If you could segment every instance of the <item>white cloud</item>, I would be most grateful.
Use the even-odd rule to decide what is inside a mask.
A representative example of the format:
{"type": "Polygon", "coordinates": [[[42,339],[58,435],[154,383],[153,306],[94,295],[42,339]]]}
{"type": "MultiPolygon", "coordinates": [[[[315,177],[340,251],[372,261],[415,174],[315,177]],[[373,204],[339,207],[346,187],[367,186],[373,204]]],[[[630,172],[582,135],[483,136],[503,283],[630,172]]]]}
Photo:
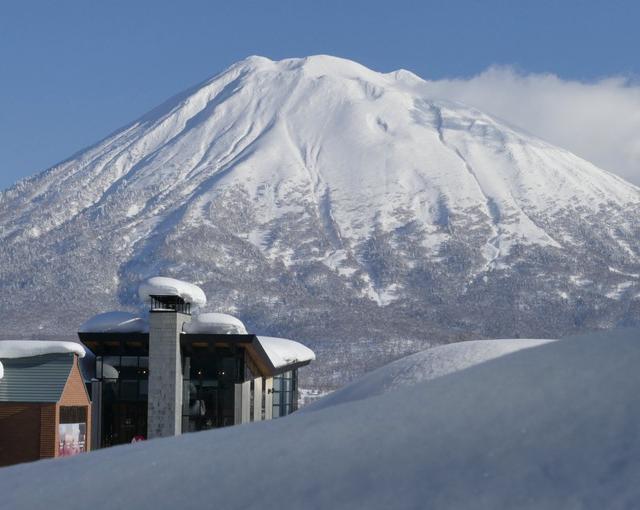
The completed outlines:
{"type": "Polygon", "coordinates": [[[566,148],[606,170],[613,172],[640,186],[640,86],[624,78],[614,77],[589,83],[564,80],[552,74],[522,74],[508,67],[493,67],[470,79],[441,80],[429,82],[429,90],[431,95],[465,103],[500,118],[556,145],[566,148]]]}

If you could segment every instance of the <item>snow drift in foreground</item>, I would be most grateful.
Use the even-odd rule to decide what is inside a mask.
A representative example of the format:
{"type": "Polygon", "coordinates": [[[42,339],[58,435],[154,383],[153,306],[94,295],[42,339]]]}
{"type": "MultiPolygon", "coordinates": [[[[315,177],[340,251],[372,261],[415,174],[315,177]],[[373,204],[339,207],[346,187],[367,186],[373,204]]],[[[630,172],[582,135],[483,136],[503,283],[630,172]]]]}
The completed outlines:
{"type": "Polygon", "coordinates": [[[83,346],[76,342],[44,340],[4,340],[0,342],[0,359],[5,358],[19,358],[43,355],[57,353],[75,353],[81,358],[85,357],[86,352],[83,346]]]}
{"type": "Polygon", "coordinates": [[[638,391],[640,384],[640,331],[634,330],[574,338],[526,349],[450,374],[359,401],[271,421],[112,448],[72,458],[26,464],[0,470],[0,506],[14,510],[48,509],[174,508],[277,509],[284,508],[451,509],[633,508],[640,499],[640,445],[638,391]]]}
{"type": "Polygon", "coordinates": [[[544,344],[554,340],[526,339],[500,339],[496,340],[480,340],[456,343],[435,347],[400,359],[371,372],[354,382],[303,408],[300,412],[308,412],[343,403],[367,398],[381,394],[403,386],[407,386],[437,378],[519,350],[544,344]]]}

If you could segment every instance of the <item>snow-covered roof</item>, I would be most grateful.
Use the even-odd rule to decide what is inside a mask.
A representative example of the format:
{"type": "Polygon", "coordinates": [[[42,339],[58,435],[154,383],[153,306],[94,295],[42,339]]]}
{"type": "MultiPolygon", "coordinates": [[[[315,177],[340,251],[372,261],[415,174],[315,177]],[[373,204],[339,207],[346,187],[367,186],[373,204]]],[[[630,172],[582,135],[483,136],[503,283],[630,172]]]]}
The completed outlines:
{"type": "Polygon", "coordinates": [[[112,311],[98,314],[88,320],[80,326],[79,333],[101,333],[112,332],[123,333],[148,332],[149,328],[148,322],[144,318],[132,313],[124,311],[112,311]]]}
{"type": "Polygon", "coordinates": [[[228,314],[211,312],[207,312],[196,315],[192,317],[191,321],[185,324],[184,329],[185,333],[192,334],[247,334],[247,330],[241,320],[228,314]]]}
{"type": "Polygon", "coordinates": [[[140,299],[146,302],[150,301],[150,296],[176,296],[193,305],[198,306],[204,306],[207,301],[204,291],[196,285],[169,277],[156,276],[148,279],[140,284],[138,291],[140,299]]]}
{"type": "Polygon", "coordinates": [[[59,353],[75,353],[81,358],[85,356],[86,352],[83,346],[78,343],[67,341],[21,340],[4,340],[0,342],[0,359],[8,359],[28,357],[59,353]]]}
{"type": "Polygon", "coordinates": [[[287,339],[273,337],[257,336],[259,342],[272,364],[276,368],[281,368],[285,366],[303,362],[308,362],[316,359],[315,354],[312,350],[298,342],[287,339]]]}

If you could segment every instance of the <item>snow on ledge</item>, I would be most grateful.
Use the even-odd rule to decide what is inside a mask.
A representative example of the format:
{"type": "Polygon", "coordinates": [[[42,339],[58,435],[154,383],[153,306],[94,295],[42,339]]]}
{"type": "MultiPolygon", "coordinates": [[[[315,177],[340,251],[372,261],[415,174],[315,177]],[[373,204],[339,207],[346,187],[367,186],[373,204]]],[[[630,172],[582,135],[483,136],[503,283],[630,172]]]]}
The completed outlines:
{"type": "Polygon", "coordinates": [[[149,326],[146,320],[132,313],[123,311],[112,311],[98,314],[88,320],[80,326],[79,333],[104,333],[108,332],[121,333],[144,333],[149,331],[149,326]]]}
{"type": "Polygon", "coordinates": [[[206,313],[202,313],[192,317],[191,321],[185,324],[184,328],[184,332],[188,334],[247,334],[247,331],[243,323],[237,318],[227,314],[219,313],[210,312],[206,313]]]}
{"type": "Polygon", "coordinates": [[[149,302],[152,295],[165,296],[177,296],[196,306],[203,306],[207,303],[206,295],[200,287],[190,283],[168,277],[156,276],[148,279],[139,285],[138,293],[141,300],[145,302],[149,302]]]}
{"type": "Polygon", "coordinates": [[[275,368],[279,368],[296,363],[311,361],[316,359],[315,354],[312,350],[298,342],[286,339],[273,337],[257,336],[259,342],[275,368]]]}
{"type": "Polygon", "coordinates": [[[0,342],[0,359],[7,359],[20,358],[60,353],[75,353],[81,358],[85,356],[86,352],[83,346],[78,343],[67,341],[53,341],[31,340],[5,340],[0,342]]]}

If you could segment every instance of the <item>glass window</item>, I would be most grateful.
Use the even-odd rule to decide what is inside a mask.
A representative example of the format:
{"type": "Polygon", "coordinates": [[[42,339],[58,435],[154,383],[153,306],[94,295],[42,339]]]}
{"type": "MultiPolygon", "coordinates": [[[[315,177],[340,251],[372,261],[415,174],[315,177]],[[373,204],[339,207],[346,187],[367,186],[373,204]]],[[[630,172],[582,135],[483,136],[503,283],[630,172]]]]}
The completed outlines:
{"type": "Polygon", "coordinates": [[[139,396],[140,400],[147,400],[148,396],[148,380],[140,380],[139,383],[139,396]]]}
{"type": "Polygon", "coordinates": [[[109,365],[115,368],[119,368],[120,362],[120,357],[118,356],[104,356],[103,359],[104,363],[109,365]]]}
{"type": "Polygon", "coordinates": [[[132,356],[122,356],[120,363],[120,377],[124,379],[134,379],[138,377],[138,357],[132,356]]]}
{"type": "Polygon", "coordinates": [[[120,400],[132,401],[138,399],[138,380],[120,380],[120,400]]]}

